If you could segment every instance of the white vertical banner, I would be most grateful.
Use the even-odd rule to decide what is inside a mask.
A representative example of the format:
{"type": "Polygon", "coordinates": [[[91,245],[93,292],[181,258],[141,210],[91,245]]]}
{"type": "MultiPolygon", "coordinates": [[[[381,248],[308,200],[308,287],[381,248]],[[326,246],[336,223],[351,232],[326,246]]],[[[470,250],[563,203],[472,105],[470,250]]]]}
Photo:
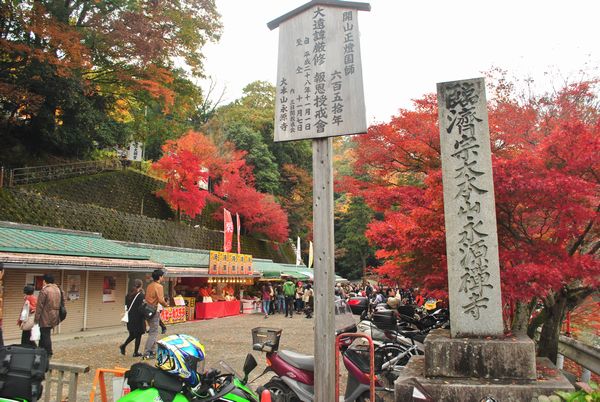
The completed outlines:
{"type": "Polygon", "coordinates": [[[301,256],[301,245],[300,238],[298,235],[297,239],[296,254],[296,266],[301,265],[302,261],[301,256]]]}
{"type": "Polygon", "coordinates": [[[313,252],[313,244],[311,240],[309,243],[309,253],[308,268],[312,268],[313,261],[314,257],[313,252]]]}

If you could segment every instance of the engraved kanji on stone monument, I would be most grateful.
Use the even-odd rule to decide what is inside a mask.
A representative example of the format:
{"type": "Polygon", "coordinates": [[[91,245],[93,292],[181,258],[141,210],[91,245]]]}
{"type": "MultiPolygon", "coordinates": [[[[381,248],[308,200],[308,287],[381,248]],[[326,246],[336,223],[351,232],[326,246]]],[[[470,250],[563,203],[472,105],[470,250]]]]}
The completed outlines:
{"type": "Polygon", "coordinates": [[[444,204],[448,269],[451,328],[451,336],[501,336],[503,331],[496,220],[490,143],[484,79],[467,80],[442,83],[437,84],[444,195],[444,204]]]}

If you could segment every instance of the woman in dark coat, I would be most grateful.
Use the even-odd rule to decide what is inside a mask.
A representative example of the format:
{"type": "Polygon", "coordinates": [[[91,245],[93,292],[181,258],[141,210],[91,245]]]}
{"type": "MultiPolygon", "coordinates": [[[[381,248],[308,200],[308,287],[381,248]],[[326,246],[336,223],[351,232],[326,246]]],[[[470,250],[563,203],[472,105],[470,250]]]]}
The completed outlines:
{"type": "Polygon", "coordinates": [[[125,342],[119,346],[120,351],[122,355],[126,355],[126,347],[130,342],[135,340],[134,346],[135,346],[133,357],[138,357],[143,355],[139,351],[142,336],[146,330],[146,324],[143,315],[139,312],[139,308],[145,298],[143,288],[143,282],[139,279],[134,280],[134,286],[126,297],[126,306],[128,310],[128,320],[127,327],[129,335],[125,342]]]}

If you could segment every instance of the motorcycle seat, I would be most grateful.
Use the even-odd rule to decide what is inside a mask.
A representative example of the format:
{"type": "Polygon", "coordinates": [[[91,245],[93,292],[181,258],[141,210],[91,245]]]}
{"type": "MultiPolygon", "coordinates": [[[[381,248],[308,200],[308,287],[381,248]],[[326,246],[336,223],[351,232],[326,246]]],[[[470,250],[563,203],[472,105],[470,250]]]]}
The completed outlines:
{"type": "Polygon", "coordinates": [[[288,363],[293,366],[300,369],[308,371],[314,371],[314,356],[302,354],[287,350],[280,350],[278,353],[281,358],[288,363]]]}

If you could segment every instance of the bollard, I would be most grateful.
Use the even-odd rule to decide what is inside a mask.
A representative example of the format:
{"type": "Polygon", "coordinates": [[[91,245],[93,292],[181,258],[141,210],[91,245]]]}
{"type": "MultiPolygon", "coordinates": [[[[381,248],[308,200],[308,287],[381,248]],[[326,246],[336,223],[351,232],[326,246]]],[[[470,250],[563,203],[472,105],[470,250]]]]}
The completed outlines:
{"type": "Polygon", "coordinates": [[[268,390],[266,389],[262,391],[261,395],[260,402],[270,402],[272,401],[271,396],[271,392],[268,390]]]}
{"type": "Polygon", "coordinates": [[[564,355],[560,354],[557,354],[557,356],[556,365],[557,369],[562,370],[564,365],[564,355]]]}
{"type": "Polygon", "coordinates": [[[585,368],[582,367],[581,382],[588,383],[590,382],[591,378],[591,372],[589,369],[585,368]]]}

